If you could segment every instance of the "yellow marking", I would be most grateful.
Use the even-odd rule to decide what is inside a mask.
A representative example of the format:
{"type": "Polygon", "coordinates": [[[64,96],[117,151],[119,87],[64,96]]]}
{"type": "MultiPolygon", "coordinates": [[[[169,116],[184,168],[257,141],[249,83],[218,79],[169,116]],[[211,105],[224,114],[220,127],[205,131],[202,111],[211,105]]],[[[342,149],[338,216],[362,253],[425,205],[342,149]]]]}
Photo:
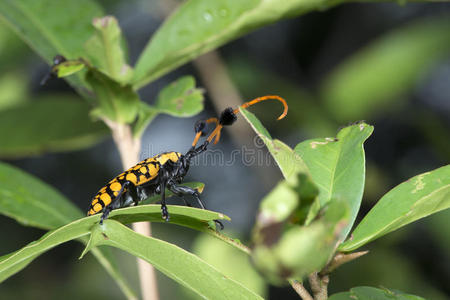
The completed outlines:
{"type": "Polygon", "coordinates": [[[167,161],[170,158],[165,154],[161,155],[161,156],[156,158],[157,161],[162,165],[164,165],[167,161]]]}
{"type": "Polygon", "coordinates": [[[96,214],[95,213],[91,208],[88,213],[88,217],[90,215],[96,214]]]}
{"type": "Polygon", "coordinates": [[[107,187],[105,186],[98,192],[102,193],[106,191],[107,187]]]}
{"type": "Polygon", "coordinates": [[[143,174],[146,174],[147,172],[147,168],[146,167],[142,167],[138,170],[143,174]]]}
{"type": "Polygon", "coordinates": [[[102,210],[102,206],[98,203],[94,205],[92,209],[96,212],[100,212],[98,211],[102,210]]]}
{"type": "Polygon", "coordinates": [[[116,191],[112,193],[115,195],[113,196],[117,196],[118,194],[118,192],[116,191]]]}
{"type": "Polygon", "coordinates": [[[150,179],[152,179],[156,177],[158,173],[159,169],[159,167],[160,166],[151,164],[147,167],[149,168],[150,179]]]}
{"type": "Polygon", "coordinates": [[[163,154],[162,154],[158,157],[156,159],[161,165],[165,164],[168,160],[171,160],[173,162],[177,162],[178,160],[177,152],[171,152],[163,154]]]}
{"type": "Polygon", "coordinates": [[[92,202],[91,205],[95,205],[98,201],[98,200],[97,196],[92,202]]]}
{"type": "Polygon", "coordinates": [[[111,202],[111,198],[109,194],[105,193],[103,193],[100,197],[100,198],[103,202],[105,205],[105,206],[109,204],[111,202]]]}
{"type": "Polygon", "coordinates": [[[177,152],[172,152],[168,154],[170,158],[170,160],[174,161],[172,162],[176,162],[178,161],[181,154],[177,152]]]}
{"type": "Polygon", "coordinates": [[[126,180],[130,181],[135,184],[136,184],[137,180],[137,178],[135,174],[131,173],[130,173],[126,175],[126,180]]]}
{"type": "Polygon", "coordinates": [[[122,176],[119,177],[120,180],[123,180],[125,178],[123,174],[122,176]]]}
{"type": "Polygon", "coordinates": [[[122,187],[120,183],[118,182],[113,182],[112,184],[111,182],[110,189],[113,191],[119,191],[121,188],[122,187]]]}
{"type": "Polygon", "coordinates": [[[430,174],[430,172],[426,172],[418,176],[417,177],[414,183],[415,187],[415,188],[412,192],[413,194],[416,193],[421,190],[425,187],[425,183],[423,181],[424,176],[430,174]]]}
{"type": "Polygon", "coordinates": [[[142,183],[146,181],[147,179],[144,175],[140,175],[139,179],[140,183],[142,183]]]}

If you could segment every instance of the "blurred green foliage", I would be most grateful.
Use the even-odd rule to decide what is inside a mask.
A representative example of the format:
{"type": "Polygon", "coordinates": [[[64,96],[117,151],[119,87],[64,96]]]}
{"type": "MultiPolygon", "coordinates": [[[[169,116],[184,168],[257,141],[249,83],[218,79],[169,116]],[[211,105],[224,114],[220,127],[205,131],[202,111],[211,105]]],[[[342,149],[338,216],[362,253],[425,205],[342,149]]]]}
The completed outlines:
{"type": "MultiPolygon", "coordinates": [[[[198,56],[261,26],[319,8],[335,5],[337,1],[318,3],[299,1],[252,1],[231,3],[227,1],[187,1],[158,29],[137,60],[135,71],[129,64],[128,45],[115,17],[104,17],[103,8],[94,1],[17,0],[0,2],[0,61],[7,71],[0,75],[0,157],[19,158],[45,153],[84,149],[98,143],[107,133],[106,127],[91,120],[89,116],[132,125],[135,137],[140,138],[147,126],[160,112],[178,117],[191,117],[203,110],[203,95],[192,76],[184,76],[162,89],[152,105],[143,102],[136,90],[198,56]],[[43,97],[35,97],[28,86],[31,82],[23,67],[23,56],[28,53],[23,43],[4,26],[5,22],[48,63],[58,53],[73,61],[83,57],[88,63],[68,64],[56,74],[67,79],[87,101],[83,102],[65,94],[53,94],[43,97]]],[[[339,243],[350,231],[361,203],[365,177],[365,157],[362,145],[374,128],[364,123],[346,127],[338,133],[337,140],[326,138],[305,141],[293,149],[287,144],[273,138],[253,114],[242,109],[242,114],[265,143],[285,178],[263,201],[254,232],[253,263],[277,284],[289,277],[301,277],[324,266],[339,243]]],[[[313,85],[285,78],[249,59],[231,58],[228,65],[231,76],[244,95],[280,94],[289,100],[289,120],[281,127],[298,141],[299,137],[333,136],[338,124],[363,119],[376,121],[381,117],[392,116],[409,105],[407,98],[427,72],[449,55],[450,47],[448,15],[418,20],[382,34],[346,58],[313,85]]],[[[198,257],[163,241],[137,236],[115,221],[107,221],[104,229],[94,225],[99,216],[79,221],[85,225],[80,231],[39,250],[43,251],[65,239],[83,236],[82,242],[87,244],[87,235],[91,234],[89,247],[102,244],[113,245],[153,263],[166,274],[205,297],[237,298],[245,293],[251,298],[267,295],[267,286],[244,257],[249,250],[238,241],[211,230],[205,221],[226,217],[210,212],[181,208],[173,213],[175,222],[210,234],[219,240],[200,237],[193,247],[198,257]],[[188,215],[194,211],[194,222],[188,215]],[[224,281],[222,273],[231,277],[224,281]],[[112,238],[105,241],[104,233],[112,238]]],[[[448,179],[450,175],[448,166],[433,171],[423,180],[423,174],[399,185],[383,197],[355,230],[353,238],[342,245],[341,250],[349,251],[404,225],[449,207],[448,179]],[[412,184],[415,188],[414,197],[409,194],[412,184]],[[395,198],[399,207],[391,207],[395,198]]],[[[380,285],[407,290],[436,299],[446,298],[416,270],[392,251],[374,247],[374,255],[360,260],[364,268],[347,269],[345,275],[332,276],[331,282],[347,276],[355,281],[344,288],[351,291],[334,295],[330,299],[354,297],[385,299],[422,299],[414,296],[388,290],[364,287],[350,288],[355,285],[380,285]]],[[[2,213],[22,223],[50,230],[71,221],[73,216],[54,219],[69,202],[50,187],[24,173],[2,164],[0,170],[0,203],[2,213]]],[[[445,162],[450,158],[446,124],[432,112],[415,108],[413,116],[422,121],[414,124],[445,162]]],[[[69,226],[55,231],[16,253],[0,257],[3,279],[20,270],[41,253],[30,253],[22,260],[5,267],[6,263],[34,247],[39,248],[56,232],[79,230],[69,226]]],[[[427,223],[439,248],[449,253],[448,210],[436,215],[427,223]]],[[[107,250],[92,248],[93,253],[130,299],[135,296],[107,250]]],[[[389,171],[370,162],[376,172],[366,186],[366,198],[373,202],[390,184],[389,171]]],[[[158,206],[134,208],[113,213],[119,221],[160,220],[158,206]]],[[[272,128],[273,122],[262,115],[262,120],[272,128]]],[[[71,207],[73,214],[81,216],[77,209],[71,207]]],[[[254,111],[270,111],[262,106],[254,111]]],[[[108,292],[103,289],[100,298],[108,292]]]]}

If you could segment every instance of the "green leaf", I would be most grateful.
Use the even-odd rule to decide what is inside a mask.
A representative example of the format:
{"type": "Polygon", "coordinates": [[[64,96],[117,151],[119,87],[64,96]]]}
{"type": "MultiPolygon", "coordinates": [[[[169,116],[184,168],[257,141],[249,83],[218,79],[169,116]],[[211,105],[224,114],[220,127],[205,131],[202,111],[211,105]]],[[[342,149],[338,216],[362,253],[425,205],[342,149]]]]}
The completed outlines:
{"type": "Polygon", "coordinates": [[[302,142],[295,147],[295,151],[303,160],[310,172],[312,179],[319,189],[319,201],[322,208],[333,200],[347,203],[350,209],[350,221],[344,229],[344,237],[348,234],[354,222],[359,209],[363,193],[365,177],[365,156],[363,146],[364,141],[370,136],[373,131],[373,127],[362,122],[358,124],[344,128],[338,133],[337,138],[326,138],[309,140],[302,142]]]}
{"type": "Polygon", "coordinates": [[[328,298],[330,300],[347,300],[351,299],[360,300],[425,300],[425,298],[413,295],[403,293],[399,291],[391,290],[385,288],[381,289],[370,287],[363,286],[361,287],[357,287],[350,289],[350,292],[346,292],[338,293],[333,295],[328,298]]]}
{"type": "Polygon", "coordinates": [[[91,64],[110,77],[119,82],[126,83],[132,76],[132,68],[127,64],[127,60],[125,56],[125,52],[122,48],[122,45],[125,45],[125,40],[122,35],[121,30],[115,17],[111,16],[107,16],[102,18],[95,18],[92,23],[96,30],[95,35],[93,36],[86,42],[85,47],[91,64]]]}
{"type": "MultiPolygon", "coordinates": [[[[16,106],[22,104],[27,101],[30,97],[27,89],[29,82],[25,80],[23,74],[20,72],[13,71],[5,73],[0,76],[0,111],[8,108],[16,106]]],[[[0,42],[1,45],[1,39],[0,42]]]]}
{"type": "Polygon", "coordinates": [[[76,60],[68,60],[58,64],[52,67],[52,72],[54,72],[57,76],[59,78],[67,77],[80,71],[85,68],[85,63],[83,60],[79,59],[74,59],[76,60]]]}
{"type": "Polygon", "coordinates": [[[300,14],[315,9],[324,7],[328,1],[309,1],[297,0],[289,1],[267,0],[234,1],[222,0],[200,0],[196,1],[187,1],[180,5],[176,11],[167,19],[154,35],[142,53],[136,65],[134,80],[136,88],[141,87],[181,65],[244,34],[264,25],[273,23],[280,19],[300,14]]]}
{"type": "Polygon", "coordinates": [[[159,110],[153,106],[151,106],[144,102],[140,101],[139,106],[137,118],[136,122],[133,125],[133,135],[138,138],[141,137],[145,130],[148,126],[159,113],[159,110]]]}
{"type": "Polygon", "coordinates": [[[299,206],[300,202],[299,196],[290,184],[286,181],[282,181],[268,194],[264,198],[261,202],[258,214],[258,220],[257,225],[265,226],[269,224],[266,223],[278,223],[286,221],[294,212],[297,207],[299,206]]]}
{"type": "MultiPolygon", "coordinates": [[[[51,65],[53,57],[58,53],[69,59],[73,59],[85,56],[85,51],[83,47],[84,42],[94,34],[94,28],[91,23],[92,19],[104,15],[101,7],[91,0],[82,0],[78,1],[64,0],[55,1],[51,0],[42,0],[38,1],[30,0],[5,0],[0,2],[0,14],[6,21],[9,26],[32,48],[51,65]]],[[[70,83],[80,91],[85,85],[80,77],[72,77],[68,79],[70,83]]]]}
{"type": "MultiPolygon", "coordinates": [[[[285,284],[287,278],[301,278],[315,271],[321,270],[329,260],[333,254],[336,248],[336,244],[342,239],[342,229],[348,222],[348,209],[346,203],[338,201],[333,201],[322,216],[307,226],[302,226],[280,223],[273,219],[258,215],[253,238],[254,245],[252,253],[252,260],[255,265],[268,280],[275,284],[285,284]]],[[[282,193],[278,199],[280,203],[284,202],[282,193]]]]}
{"type": "Polygon", "coordinates": [[[93,68],[91,68],[86,75],[86,80],[94,91],[95,92],[99,107],[95,111],[95,115],[98,117],[103,117],[107,119],[121,123],[131,123],[136,119],[140,105],[140,100],[138,94],[134,91],[130,85],[122,85],[101,72],[93,68]]]}
{"type": "Polygon", "coordinates": [[[0,162],[0,213],[12,218],[24,225],[31,226],[43,229],[50,229],[58,227],[83,216],[79,209],[60,193],[56,190],[33,176],[22,171],[16,168],[0,162]]]}
{"type": "MultiPolygon", "coordinates": [[[[65,197],[56,190],[33,176],[6,164],[0,162],[0,213],[14,219],[22,224],[48,230],[58,227],[85,215],[65,197]]],[[[115,260],[107,249],[93,249],[92,253],[117,283],[128,299],[135,299],[136,297],[115,264],[115,260]]],[[[27,258],[5,270],[0,277],[7,278],[18,272],[24,268],[35,258],[40,254],[35,254],[27,258]]],[[[8,257],[13,254],[0,257],[0,262],[8,257]]]]}
{"type": "Polygon", "coordinates": [[[261,139],[267,147],[269,151],[275,160],[281,171],[285,179],[291,180],[294,177],[300,172],[305,173],[309,172],[301,157],[294,152],[290,147],[277,139],[273,140],[268,131],[255,116],[255,115],[248,111],[244,109],[240,109],[241,113],[244,117],[247,122],[251,125],[253,129],[261,139]]]}
{"type": "Polygon", "coordinates": [[[327,77],[322,87],[322,95],[329,110],[339,121],[350,121],[356,119],[362,119],[373,118],[376,113],[385,112],[387,108],[399,105],[399,96],[409,92],[418,79],[425,74],[425,70],[447,55],[450,50],[450,23],[448,16],[443,18],[430,18],[420,20],[393,31],[379,38],[353,55],[339,66],[327,77]]]}
{"type": "Polygon", "coordinates": [[[91,245],[106,245],[115,247],[121,249],[150,263],[156,268],[169,277],[206,299],[263,299],[232,279],[226,277],[213,267],[194,255],[177,246],[158,239],[141,235],[121,224],[111,220],[107,220],[103,226],[96,226],[92,232],[91,241],[91,245]]]}
{"type": "Polygon", "coordinates": [[[14,158],[25,157],[46,152],[52,152],[73,150],[86,148],[100,141],[108,132],[107,128],[100,122],[93,123],[88,114],[90,108],[87,104],[72,96],[65,95],[61,94],[60,96],[52,95],[39,100],[24,103],[24,104],[0,111],[0,138],[2,141],[0,144],[0,157],[14,158]]]}
{"type": "Polygon", "coordinates": [[[194,253],[220,271],[227,277],[240,283],[255,293],[264,297],[267,293],[268,289],[266,284],[261,276],[257,272],[250,261],[247,254],[243,253],[216,239],[209,235],[201,234],[195,241],[192,247],[194,253]]]}
{"type": "Polygon", "coordinates": [[[84,221],[88,218],[84,218],[49,232],[40,239],[9,255],[0,261],[0,283],[12,275],[11,269],[16,271],[17,266],[23,264],[25,261],[30,262],[39,255],[57,245],[71,240],[80,238],[89,234],[89,229],[94,225],[90,222],[84,221]]]}
{"type": "Polygon", "coordinates": [[[195,79],[191,76],[184,76],[164,88],[159,94],[156,103],[156,107],[159,111],[173,116],[182,117],[189,117],[198,114],[203,108],[203,94],[201,89],[195,88],[195,79]]]}
{"type": "MultiPolygon", "coordinates": [[[[91,228],[98,225],[101,216],[99,214],[93,216],[80,219],[51,231],[44,235],[42,238],[7,256],[3,256],[0,262],[0,282],[12,275],[11,270],[18,270],[18,265],[23,267],[24,261],[30,262],[35,258],[46,251],[60,244],[71,240],[85,237],[90,234],[91,228]]],[[[224,215],[200,209],[186,207],[168,206],[169,211],[171,215],[171,223],[177,224],[200,230],[211,233],[215,231],[210,229],[207,222],[217,219],[228,219],[224,215]]],[[[156,221],[163,222],[161,216],[160,205],[146,205],[114,210],[111,214],[111,219],[116,219],[125,222],[156,221]]]]}
{"type": "Polygon", "coordinates": [[[358,225],[352,234],[352,238],[341,245],[338,250],[346,252],[355,250],[371,241],[397,229],[419,219],[450,207],[450,165],[448,165],[416,176],[401,184],[394,188],[382,197],[379,201],[358,225]]]}
{"type": "Polygon", "coordinates": [[[158,95],[155,107],[142,102],[140,104],[137,120],[133,126],[133,133],[135,137],[141,136],[144,131],[151,122],[158,114],[163,113],[178,117],[189,117],[198,114],[203,108],[203,91],[200,89],[195,87],[195,79],[191,76],[184,76],[162,89],[158,95]]]}
{"type": "MultiPolygon", "coordinates": [[[[30,55],[31,51],[26,45],[6,24],[5,20],[1,16],[0,12],[0,53],[2,54],[0,57],[0,62],[3,70],[11,70],[16,68],[18,63],[20,64],[24,57],[30,55]]],[[[22,80],[23,82],[23,75],[22,80]]]]}

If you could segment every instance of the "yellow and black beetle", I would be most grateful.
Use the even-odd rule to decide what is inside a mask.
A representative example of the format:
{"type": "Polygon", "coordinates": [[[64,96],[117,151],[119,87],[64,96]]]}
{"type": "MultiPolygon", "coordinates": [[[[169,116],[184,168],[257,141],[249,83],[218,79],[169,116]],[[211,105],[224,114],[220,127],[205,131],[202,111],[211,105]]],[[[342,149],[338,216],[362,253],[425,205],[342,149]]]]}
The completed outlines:
{"type": "MultiPolygon", "coordinates": [[[[113,209],[134,205],[154,194],[161,194],[161,206],[162,218],[169,222],[169,213],[166,205],[165,190],[166,188],[183,199],[186,205],[187,203],[183,196],[188,195],[192,196],[198,203],[203,210],[205,206],[201,200],[198,191],[189,187],[179,185],[187,173],[192,159],[196,156],[207,150],[209,143],[215,138],[214,145],[218,142],[220,138],[221,129],[225,126],[232,125],[236,120],[239,109],[226,108],[221,114],[219,118],[211,118],[204,121],[200,121],[195,124],[195,137],[191,147],[188,152],[184,155],[178,152],[166,152],[144,160],[117,176],[113,179],[97,193],[91,202],[87,215],[92,215],[103,212],[101,217],[100,224],[105,220],[113,209]],[[204,129],[207,123],[215,123],[216,127],[202,145],[196,147],[201,136],[205,135],[204,129]]],[[[282,119],[286,116],[288,108],[286,101],[281,97],[274,95],[269,95],[254,99],[241,105],[240,108],[245,108],[262,101],[270,99],[274,99],[282,102],[284,106],[284,110],[278,119],[282,119]]],[[[218,221],[217,222],[223,229],[223,225],[218,221]]]]}
{"type": "MultiPolygon", "coordinates": [[[[222,127],[231,125],[236,121],[239,108],[246,108],[262,101],[272,99],[282,102],[284,109],[283,113],[278,117],[278,121],[287,115],[288,107],[286,101],[282,98],[276,95],[266,95],[268,96],[259,97],[247,102],[235,109],[227,108],[222,112],[219,118],[212,118],[195,123],[195,137],[191,147],[188,152],[184,155],[178,152],[165,152],[142,161],[117,176],[113,179],[105,186],[99,190],[92,200],[87,215],[89,216],[102,212],[100,224],[107,218],[110,212],[114,209],[135,205],[152,195],[157,194],[161,194],[161,204],[162,218],[169,222],[169,213],[166,205],[165,192],[166,187],[176,195],[182,198],[185,204],[189,205],[183,197],[190,194],[198,203],[202,209],[206,209],[199,196],[198,191],[189,187],[179,185],[187,173],[192,159],[196,156],[207,150],[209,144],[215,137],[214,144],[219,141],[222,127]],[[203,144],[197,147],[200,137],[205,135],[204,129],[207,123],[215,123],[216,127],[203,144]]],[[[56,76],[56,67],[67,60],[64,56],[58,55],[53,58],[53,65],[50,71],[40,83],[45,84],[49,79],[56,76]]],[[[215,222],[223,229],[223,224],[216,220],[215,222]]]]}

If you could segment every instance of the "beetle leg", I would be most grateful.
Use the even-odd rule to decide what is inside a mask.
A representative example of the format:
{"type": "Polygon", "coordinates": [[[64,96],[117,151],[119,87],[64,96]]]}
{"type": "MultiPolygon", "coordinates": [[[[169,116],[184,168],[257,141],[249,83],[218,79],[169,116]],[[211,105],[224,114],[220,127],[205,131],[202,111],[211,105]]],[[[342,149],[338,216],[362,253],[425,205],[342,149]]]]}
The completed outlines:
{"type": "Polygon", "coordinates": [[[133,189],[134,187],[134,191],[136,190],[134,185],[131,181],[127,181],[122,184],[122,186],[117,195],[109,205],[104,208],[103,213],[100,220],[100,225],[102,225],[104,220],[107,219],[108,216],[113,209],[117,208],[116,206],[121,204],[120,201],[122,200],[122,196],[126,188],[127,189],[133,189]]]}
{"type": "Polygon", "coordinates": [[[132,199],[133,199],[135,206],[137,206],[140,199],[138,196],[137,189],[137,187],[133,184],[131,184],[128,189],[129,192],[132,199]]]}
{"type": "Polygon", "coordinates": [[[190,207],[191,207],[191,204],[186,201],[185,197],[181,195],[176,195],[180,198],[181,198],[184,203],[185,206],[190,207]]]}
{"type": "Polygon", "coordinates": [[[165,181],[163,180],[160,185],[161,199],[161,206],[162,218],[165,219],[166,222],[168,222],[170,218],[166,204],[165,200],[165,181]]]}
{"type": "MultiPolygon", "coordinates": [[[[193,196],[198,203],[201,208],[206,210],[206,207],[200,198],[198,191],[192,188],[185,186],[179,186],[175,184],[171,183],[169,183],[168,187],[172,192],[178,196],[182,197],[184,195],[189,195],[193,196]]],[[[224,226],[219,220],[214,220],[215,223],[220,226],[221,230],[223,230],[224,226]]]]}

